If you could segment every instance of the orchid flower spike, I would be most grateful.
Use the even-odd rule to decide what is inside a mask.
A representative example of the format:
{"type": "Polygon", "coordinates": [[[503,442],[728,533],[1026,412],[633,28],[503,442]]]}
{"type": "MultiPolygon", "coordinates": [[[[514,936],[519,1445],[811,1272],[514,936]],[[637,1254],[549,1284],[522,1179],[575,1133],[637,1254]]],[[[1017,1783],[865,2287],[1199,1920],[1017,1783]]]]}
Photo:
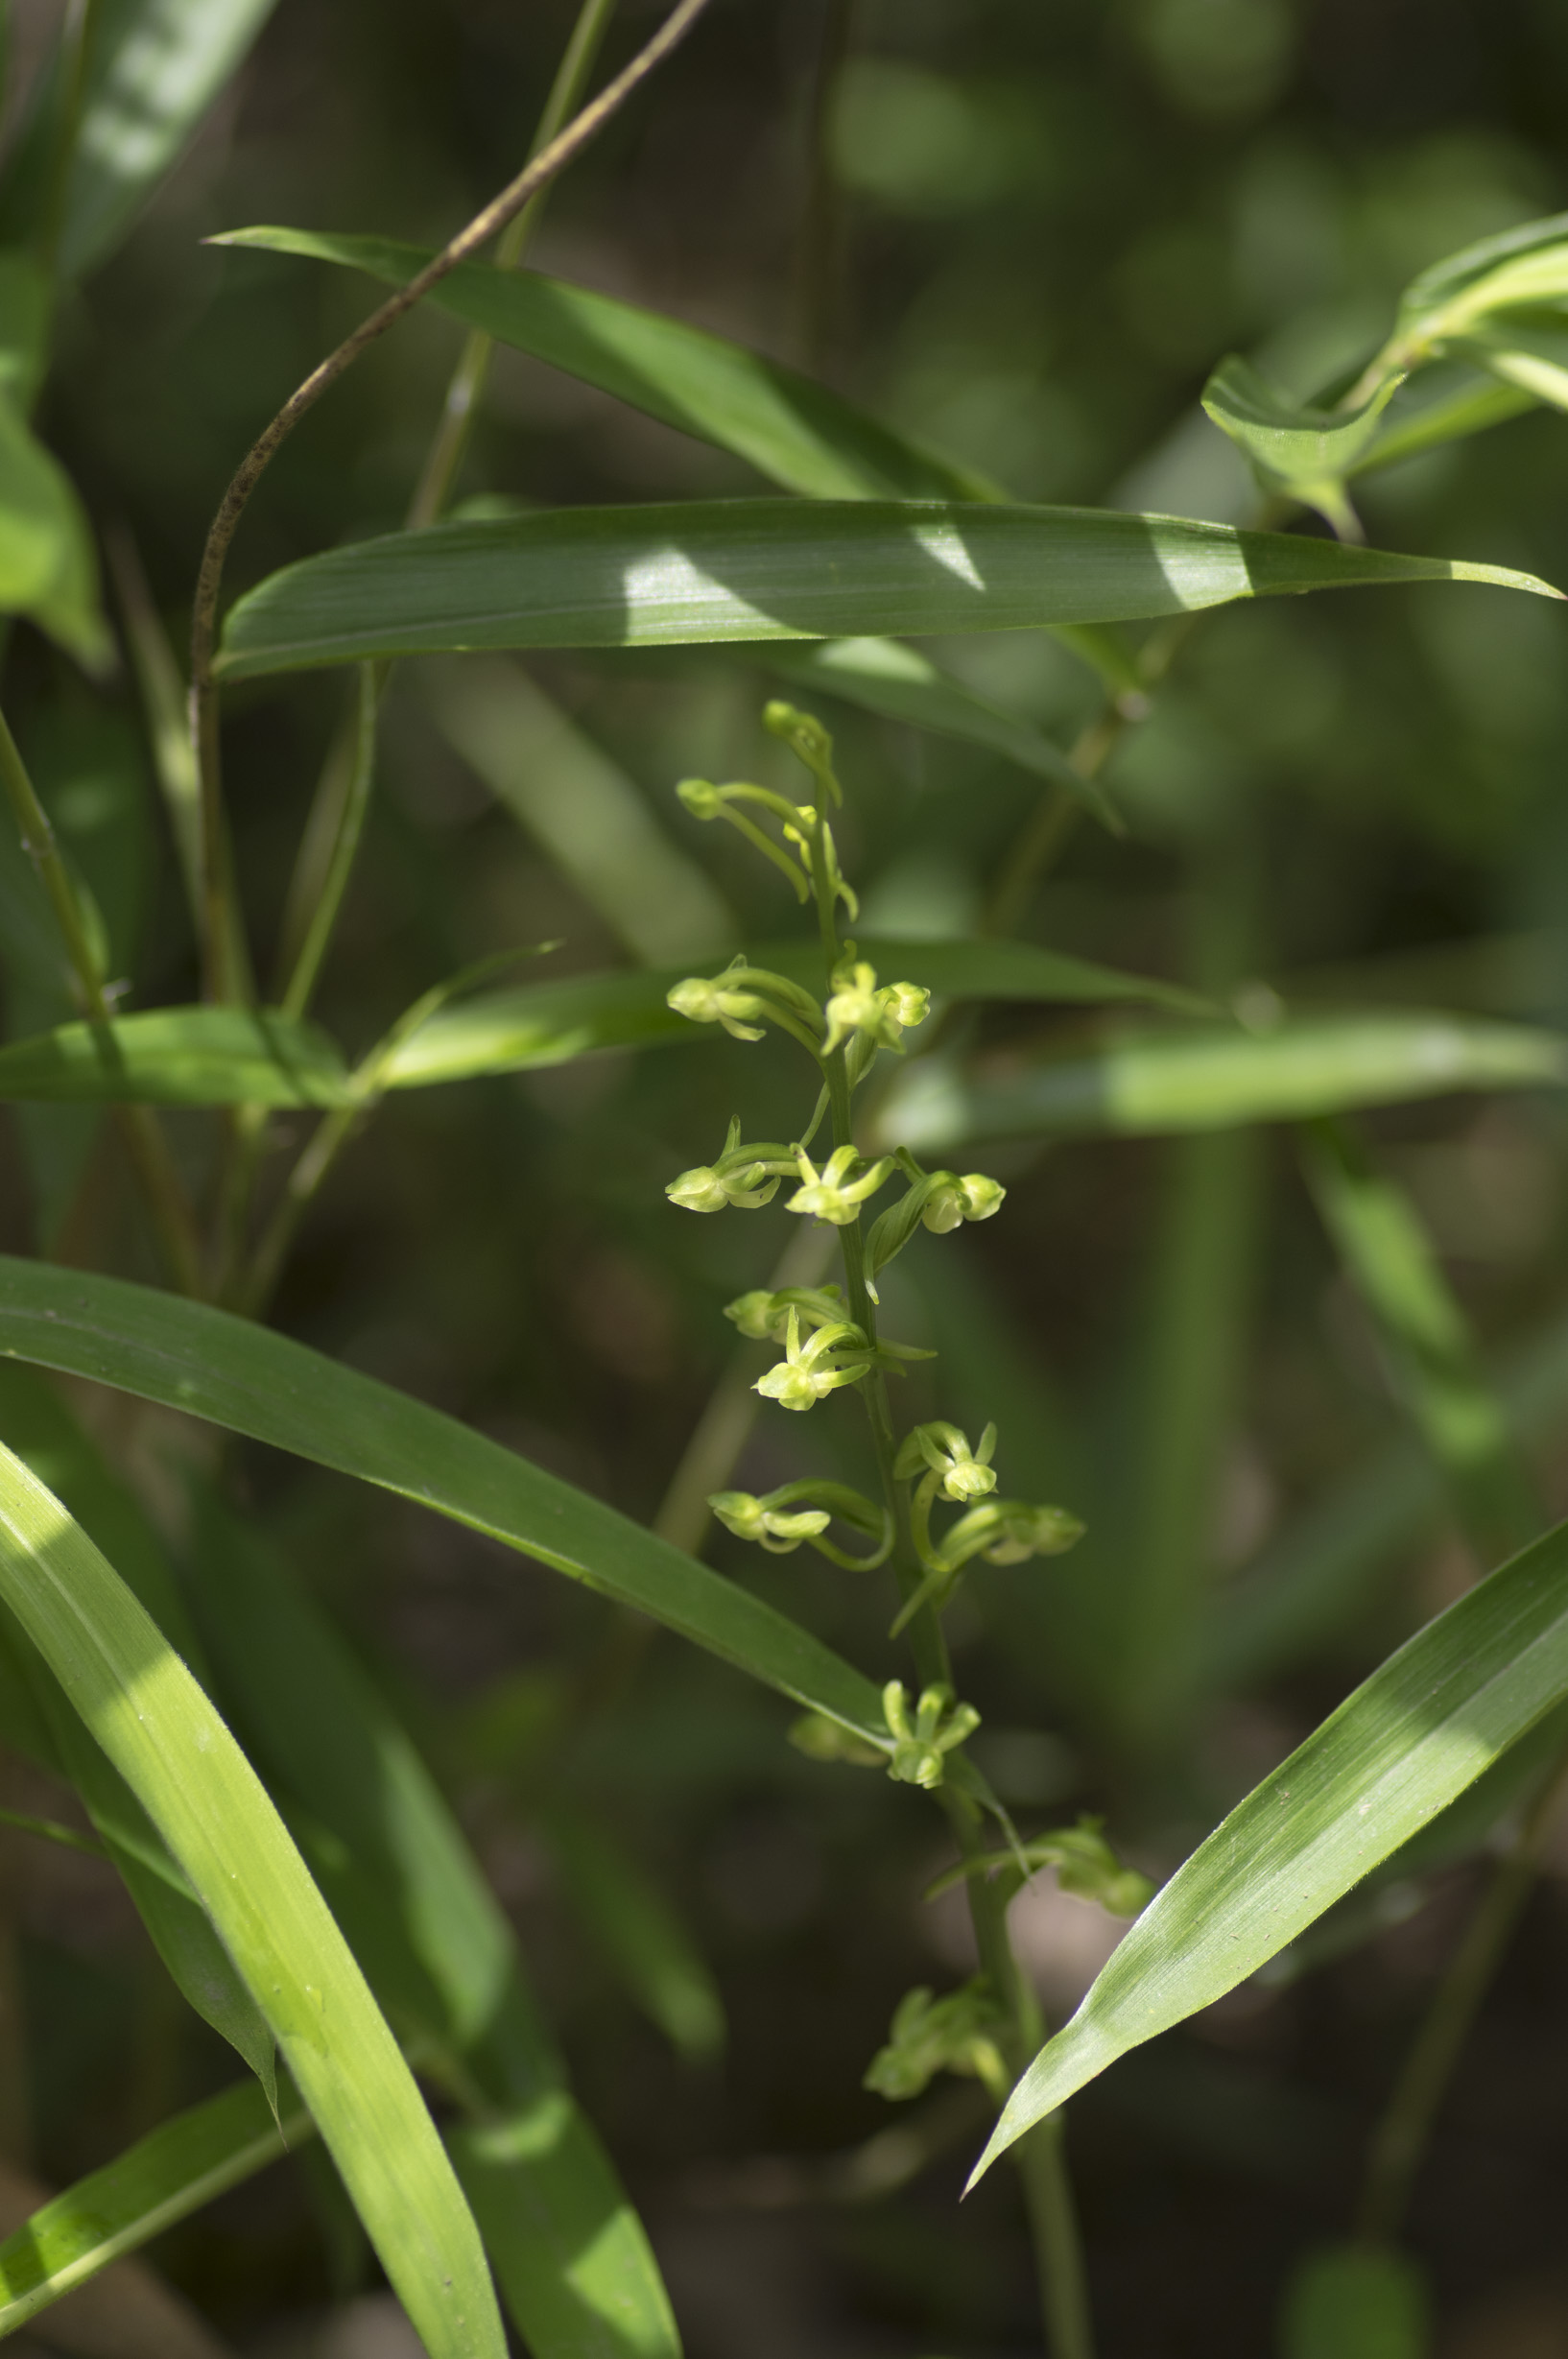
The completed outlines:
{"type": "Polygon", "coordinates": [[[791,1411],[805,1412],[837,1388],[861,1380],[868,1363],[866,1336],[860,1327],[844,1321],[820,1327],[802,1345],[798,1310],[792,1305],[789,1316],[785,1359],[765,1372],[752,1388],[791,1411]],[[836,1351],[853,1351],[861,1356],[849,1364],[834,1356],[836,1351]]]}
{"type": "Polygon", "coordinates": [[[852,1145],[836,1148],[820,1174],[802,1148],[796,1157],[802,1186],[787,1201],[786,1209],[843,1227],[858,1219],[861,1204],[882,1185],[896,1166],[891,1156],[862,1169],[863,1159],[852,1145]]]}
{"type": "Polygon", "coordinates": [[[980,1724],[980,1713],[967,1704],[955,1704],[951,1689],[939,1683],[927,1687],[921,1694],[912,1715],[909,1695],[901,1680],[889,1680],[883,1692],[884,1714],[893,1740],[887,1773],[894,1781],[909,1782],[930,1791],[943,1783],[945,1755],[964,1741],[980,1724]]]}

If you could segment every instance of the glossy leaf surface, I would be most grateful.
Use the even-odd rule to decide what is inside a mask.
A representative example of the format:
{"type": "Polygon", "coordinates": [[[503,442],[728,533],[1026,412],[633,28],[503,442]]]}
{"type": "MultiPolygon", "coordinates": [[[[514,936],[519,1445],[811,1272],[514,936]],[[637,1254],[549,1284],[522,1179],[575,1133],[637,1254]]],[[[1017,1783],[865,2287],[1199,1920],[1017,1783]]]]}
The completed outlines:
{"type": "Polygon", "coordinates": [[[111,1567],[50,1491],[12,1453],[0,1450],[0,1593],[68,1694],[77,1711],[143,1806],[191,1884],[260,2010],[336,2160],[392,2282],[435,2359],[499,2354],[505,2345],[480,2241],[419,2094],[345,1944],[249,1764],[190,1673],[111,1567]]]}
{"type": "Polygon", "coordinates": [[[1277,1770],[1260,1783],[1184,1864],[1133,1926],[1068,2025],[1040,2053],[1011,2094],[981,2168],[1121,2055],[1235,1989],[1456,1798],[1568,1693],[1568,1527],[1559,1527],[1470,1591],[1393,1654],[1277,1770]]]}
{"type": "Polygon", "coordinates": [[[1238,531],[1228,526],[1078,509],[948,504],[741,501],[573,510],[485,522],[455,523],[353,543],[282,569],[237,602],[226,621],[217,670],[229,680],[364,659],[492,648],[638,647],[957,632],[1151,618],[1262,596],[1380,584],[1471,581],[1559,596],[1536,579],[1497,567],[1354,548],[1319,538],[1238,531]]]}
{"type": "Polygon", "coordinates": [[[350,1103],[347,1070],[333,1042],[319,1027],[266,1011],[199,1006],[131,1013],[104,1027],[76,1021],[0,1049],[0,1101],[135,1101],[185,1106],[249,1104],[277,1108],[331,1108],[350,1103]]]}

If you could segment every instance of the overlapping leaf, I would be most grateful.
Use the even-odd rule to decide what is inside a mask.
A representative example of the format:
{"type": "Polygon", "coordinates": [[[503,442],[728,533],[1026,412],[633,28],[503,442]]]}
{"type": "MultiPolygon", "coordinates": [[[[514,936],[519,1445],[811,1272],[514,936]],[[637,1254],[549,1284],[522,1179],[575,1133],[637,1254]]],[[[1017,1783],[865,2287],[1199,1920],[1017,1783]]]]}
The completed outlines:
{"type": "Polygon", "coordinates": [[[1068,2025],[1041,2052],[1011,2094],[981,2168],[1121,2055],[1232,1990],[1461,1793],[1568,1694],[1568,1528],[1559,1527],[1473,1589],[1390,1657],[1284,1764],[1253,1790],[1168,1883],[1128,1935],[1068,2025]]]}
{"type": "Polygon", "coordinates": [[[0,1101],[136,1101],[185,1106],[249,1104],[276,1108],[333,1108],[352,1102],[346,1068],[333,1042],[317,1026],[272,1012],[200,1006],[131,1013],[102,1026],[78,1021],[0,1049],[0,1101]]]}
{"type": "Polygon", "coordinates": [[[1545,583],[1504,568],[1342,546],[1320,538],[1239,531],[1225,525],[1087,510],[922,503],[742,501],[550,511],[528,517],[450,524],[352,543],[283,569],[238,601],[226,621],[217,670],[231,680],[343,662],[488,648],[641,647],[975,631],[1145,618],[1201,609],[1245,598],[1394,583],[1475,581],[1558,597],[1545,583]]]}

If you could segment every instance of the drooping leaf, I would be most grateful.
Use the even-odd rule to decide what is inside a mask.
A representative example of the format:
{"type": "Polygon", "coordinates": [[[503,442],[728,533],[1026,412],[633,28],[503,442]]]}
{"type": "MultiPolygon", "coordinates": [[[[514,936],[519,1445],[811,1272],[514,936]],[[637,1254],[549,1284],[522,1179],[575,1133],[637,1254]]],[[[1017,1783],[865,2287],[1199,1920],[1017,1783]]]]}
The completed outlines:
{"type": "Polygon", "coordinates": [[[1317,508],[1339,529],[1355,526],[1343,488],[1344,478],[1370,448],[1384,412],[1402,380],[1401,372],[1390,371],[1368,399],[1351,412],[1327,411],[1291,401],[1246,359],[1234,354],[1222,362],[1206,383],[1201,399],[1206,416],[1244,451],[1266,488],[1280,491],[1317,508]]]}
{"type": "Polygon", "coordinates": [[[1213,1028],[1128,1037],[1090,1055],[996,1061],[970,1076],[935,1061],[911,1067],[895,1087],[881,1118],[886,1134],[901,1136],[918,1153],[980,1139],[1103,1132],[1147,1135],[1281,1120],[1463,1091],[1555,1086],[1568,1079],[1568,1040],[1542,1030],[1434,1013],[1384,1011],[1290,1018],[1266,1034],[1213,1028]]]}
{"type": "Polygon", "coordinates": [[[979,2167],[984,2169],[1017,2137],[1127,2051],[1232,1990],[1455,1799],[1568,1694],[1568,1527],[1559,1527],[1477,1585],[1392,1655],[1286,1761],[1248,1795],[1171,1879],[1128,1933],[1067,2026],[1042,2049],[1012,2093],[979,2167]]]}
{"type": "MultiPolygon", "coordinates": [[[[107,255],[194,134],[204,115],[239,67],[274,5],[274,0],[100,0],[95,10],[59,227],[59,265],[67,277],[76,277],[107,255]]],[[[58,49],[31,93],[28,117],[0,188],[0,221],[8,236],[36,235],[53,200],[52,182],[69,63],[58,49]]]]}
{"type": "Polygon", "coordinates": [[[270,1011],[194,1006],[131,1013],[102,1026],[77,1021],[0,1049],[0,1101],[137,1102],[193,1106],[249,1104],[273,1108],[334,1108],[352,1102],[347,1072],[340,1051],[318,1026],[270,1011]]]}
{"type": "Polygon", "coordinates": [[[281,570],[241,599],[226,617],[217,670],[229,680],[350,661],[489,648],[659,646],[853,636],[899,636],[1149,618],[1260,596],[1392,583],[1476,581],[1558,597],[1546,584],[1498,567],[1378,552],[1318,538],[1239,531],[1227,526],[1085,510],[948,504],[746,500],[624,508],[582,508],[486,522],[453,523],[350,544],[281,570]]]}
{"type": "Polygon", "coordinates": [[[166,1404],[372,1483],[471,1526],[641,1611],[800,1703],[888,1748],[880,1690],[798,1625],[604,1505],[458,1421],[284,1337],[191,1301],[89,1273],[65,1274],[24,1261],[0,1258],[0,1354],[75,1372],[166,1404]]]}
{"type": "MultiPolygon", "coordinates": [[[[662,422],[729,451],[779,487],[812,499],[986,499],[993,488],[973,473],[922,449],[809,377],[732,343],[658,313],[530,272],[511,272],[470,261],[445,275],[427,299],[467,324],[618,398],[662,422]]],[[[254,227],[228,233],[212,243],[294,253],[357,268],[392,284],[405,284],[431,257],[431,250],[379,237],[323,235],[291,228],[254,227]]]]}
{"type": "Polygon", "coordinates": [[[478,2236],[417,2089],[341,1936],[250,1766],[190,1673],[91,1541],[21,1461],[0,1448],[0,1594],[66,1690],[76,1710],[141,1803],[197,1894],[267,2022],[330,2148],[399,2296],[435,2359],[503,2352],[505,2344],[478,2236]]]}
{"type": "Polygon", "coordinates": [[[0,2336],[6,2336],[123,2254],[134,2250],[309,2138],[316,2125],[290,2084],[280,2079],[276,2114],[254,2081],[247,2081],[163,2123],[110,2162],[52,2199],[0,2245],[0,2336]]]}
{"type": "Polygon", "coordinates": [[[96,565],[89,529],[75,491],[59,465],[34,435],[10,396],[0,392],[0,614],[25,615],[89,668],[100,669],[108,656],[109,641],[98,600],[96,565]]]}
{"type": "Polygon", "coordinates": [[[1553,302],[1568,297],[1568,213],[1522,225],[1476,243],[1428,267],[1408,286],[1400,301],[1395,333],[1402,341],[1436,344],[1463,334],[1487,314],[1504,309],[1553,302]]]}
{"type": "Polygon", "coordinates": [[[769,668],[809,695],[828,694],[866,709],[997,753],[1030,774],[1065,789],[1105,823],[1119,826],[1103,788],[1077,769],[1062,751],[1031,723],[975,696],[916,650],[886,638],[851,638],[804,647],[773,646],[764,659],[769,668]]]}

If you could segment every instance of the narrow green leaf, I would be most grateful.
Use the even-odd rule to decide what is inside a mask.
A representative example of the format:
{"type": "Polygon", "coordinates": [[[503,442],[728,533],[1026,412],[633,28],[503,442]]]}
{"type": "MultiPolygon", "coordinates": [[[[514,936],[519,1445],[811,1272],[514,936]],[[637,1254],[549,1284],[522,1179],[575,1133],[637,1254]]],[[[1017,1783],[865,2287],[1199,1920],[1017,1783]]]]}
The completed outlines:
{"type": "MultiPolygon", "coordinates": [[[[490,2145],[477,2180],[501,2225],[495,2237],[482,2219],[507,2305],[535,2358],[679,2359],[669,2303],[647,2236],[596,2133],[564,2085],[564,2066],[525,1981],[512,1933],[458,1823],[402,1728],[310,1594],[286,1575],[252,1526],[241,1523],[205,1489],[197,1491],[190,1555],[199,1609],[243,1729],[284,1796],[299,1802],[294,1827],[380,2003],[459,2097],[502,2116],[507,2152],[490,2145]],[[526,2250],[505,2249],[519,2218],[530,2229],[526,2250]]],[[[471,2156],[461,2136],[451,2151],[465,2183],[471,2156]]]]}
{"type": "Polygon", "coordinates": [[[1568,213],[1538,220],[1476,243],[1430,266],[1412,282],[1401,298],[1395,334],[1406,341],[1433,343],[1463,334],[1485,314],[1506,308],[1543,303],[1568,297],[1568,213]]]}
{"type": "Polygon", "coordinates": [[[1423,2275],[1414,2262],[1398,2253],[1375,2247],[1348,2245],[1319,2251],[1296,2268],[1287,2289],[1281,2320],[1281,2359],[1427,2359],[1431,2347],[1431,2301],[1423,2275]]]}
{"type": "Polygon", "coordinates": [[[1457,1506],[1483,1565],[1528,1542],[1547,1522],[1525,1466],[1512,1450],[1503,1406],[1484,1376],[1469,1327],[1414,1203],[1403,1189],[1373,1168],[1365,1146],[1341,1125],[1319,1123],[1307,1134],[1305,1158],[1308,1180],[1346,1271],[1373,1317],[1405,1403],[1452,1488],[1457,1506]]]}
{"type": "Polygon", "coordinates": [[[804,1630],[739,1587],[605,1506],[461,1423],[278,1334],[191,1301],[87,1273],[64,1273],[24,1261],[0,1257],[0,1353],[78,1373],[166,1404],[382,1487],[483,1532],[653,1618],[758,1680],[882,1745],[889,1745],[879,1689],[804,1630]]]}
{"type": "Polygon", "coordinates": [[[0,2245],[0,2338],[5,2336],[108,2265],[270,2164],[311,2135],[316,2125],[290,2085],[281,2082],[276,2115],[257,2084],[247,2081],[167,2121],[105,2166],[51,2200],[0,2245]]]}
{"type": "Polygon", "coordinates": [[[1120,833],[1120,823],[1103,789],[1075,767],[1060,749],[1032,724],[972,694],[920,653],[895,640],[855,637],[804,648],[775,647],[765,658],[768,668],[809,695],[832,695],[860,707],[999,754],[1026,772],[1065,789],[1105,823],[1120,833]]]}
{"type": "Polygon", "coordinates": [[[249,1763],[195,1680],[109,1565],[55,1497],[9,1452],[0,1449],[0,1593],[67,1691],[78,1712],[143,1805],[196,1892],[261,2011],[335,2157],[392,2281],[435,2359],[505,2350],[480,2240],[416,2085],[338,1930],[249,1763]]]}
{"type": "Polygon", "coordinates": [[[606,2232],[603,2158],[588,2125],[563,2090],[489,2122],[458,2128],[448,2138],[453,2164],[483,2232],[505,2298],[539,2359],[680,2359],[680,2339],[661,2284],[627,2236],[606,2232]]]}
{"type": "Polygon", "coordinates": [[[1352,471],[1356,478],[1479,433],[1524,414],[1535,406],[1532,396],[1482,371],[1438,366],[1409,380],[1383,417],[1376,438],[1352,471]]]}
{"type": "Polygon", "coordinates": [[[1157,1134],[1285,1119],[1466,1091],[1560,1085],[1568,1077],[1568,1040],[1546,1031],[1435,1013],[1387,1011],[1292,1018],[1265,1035],[1219,1028],[1128,1037],[1092,1055],[991,1063],[970,1078],[935,1061],[912,1066],[896,1085],[882,1115],[883,1133],[902,1137],[917,1152],[937,1151],[967,1141],[1045,1134],[1157,1134]]]}
{"type": "MultiPolygon", "coordinates": [[[[985,480],[915,445],[812,379],[731,342],[611,298],[528,272],[510,272],[470,261],[445,275],[427,299],[463,322],[679,430],[728,451],[787,490],[815,499],[986,499],[995,495],[985,480]]],[[[380,237],[324,235],[288,228],[254,227],[217,237],[211,243],[283,251],[353,267],[394,284],[402,285],[431,259],[431,250],[380,237]]]]}
{"type": "MultiPolygon", "coordinates": [[[[555,1064],[596,1049],[710,1042],[713,1034],[670,1011],[665,1000],[671,987],[692,971],[690,967],[571,978],[476,996],[439,1013],[396,1049],[379,1078],[386,1088],[418,1087],[487,1074],[555,1064]]],[[[1139,1002],[1189,1014],[1207,1012],[1209,1003],[1177,986],[1128,974],[1031,944],[1007,941],[938,941],[869,937],[858,946],[885,981],[911,980],[942,998],[1085,1005],[1139,1002]]],[[[796,941],[757,945],[749,954],[753,962],[814,988],[826,989],[819,944],[796,941]]]]}
{"type": "Polygon", "coordinates": [[[710,2058],[723,2047],[725,2030],[722,2001],[712,1974],[671,1901],[602,1822],[582,1809],[556,1809],[543,1825],[562,1885],[575,1912],[632,1998],[683,2056],[695,2059],[710,2058]]]}
{"type": "Polygon", "coordinates": [[[346,1067],[336,1046],[320,1027],[269,1011],[194,1006],[131,1013],[104,1027],[78,1020],[0,1050],[0,1101],[139,1102],[193,1106],[250,1104],[274,1108],[333,1108],[352,1102],[346,1067]]]}
{"type": "Polygon", "coordinates": [[[1294,403],[1246,359],[1233,354],[1222,362],[1208,380],[1200,401],[1205,414],[1244,451],[1266,488],[1285,492],[1319,510],[1339,530],[1355,523],[1343,491],[1343,479],[1370,448],[1384,412],[1402,380],[1402,371],[1388,373],[1367,401],[1350,412],[1329,411],[1294,403]]]}
{"type": "Polygon", "coordinates": [[[1478,581],[1559,597],[1548,584],[1504,568],[1379,552],[1314,537],[1242,532],[1224,525],[1085,510],[963,505],[739,500],[630,508],[581,508],[487,522],[456,523],[353,543],[283,569],[240,600],[227,616],[217,669],[230,680],[363,659],[504,647],[615,647],[925,634],[1135,619],[1197,610],[1247,597],[1416,581],[1478,581]]]}
{"type": "MultiPolygon", "coordinates": [[[[64,198],[59,258],[62,272],[74,278],[105,257],[186,145],[269,17],[275,0],[97,0],[80,101],[81,108],[64,198]]],[[[36,80],[23,131],[6,170],[0,211],[7,235],[36,234],[51,203],[59,111],[65,97],[59,48],[36,80]]]]}
{"type": "Polygon", "coordinates": [[[64,471],[33,434],[10,397],[0,392],[0,613],[25,615],[89,668],[100,669],[109,656],[109,641],[98,600],[96,565],[90,533],[76,494],[64,471]]]}
{"type": "Polygon", "coordinates": [[[1472,1589],[1395,1653],[1224,1820],[1137,1920],[1065,2029],[1049,2041],[1014,2089],[978,2168],[983,2170],[1021,2134],[1120,2056],[1235,1989],[1473,1782],[1568,1692],[1568,1527],[1560,1527],[1472,1589]]]}
{"type": "Polygon", "coordinates": [[[1490,317],[1466,337],[1450,340],[1446,348],[1459,357],[1475,362],[1506,384],[1535,400],[1559,409],[1568,408],[1568,322],[1559,315],[1502,312],[1490,317]]]}

